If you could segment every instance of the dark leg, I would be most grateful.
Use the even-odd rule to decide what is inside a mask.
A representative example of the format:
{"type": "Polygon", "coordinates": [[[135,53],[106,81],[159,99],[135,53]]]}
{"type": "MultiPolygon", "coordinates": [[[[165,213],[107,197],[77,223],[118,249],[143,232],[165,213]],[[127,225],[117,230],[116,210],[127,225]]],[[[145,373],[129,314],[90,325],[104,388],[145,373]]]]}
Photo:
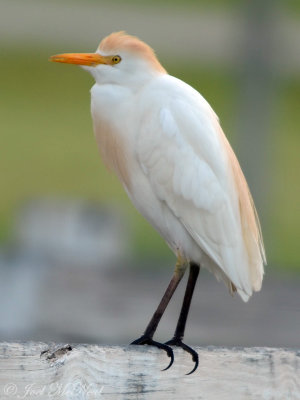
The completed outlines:
{"type": "Polygon", "coordinates": [[[152,339],[155,332],[162,316],[168,304],[178,285],[184,274],[186,267],[179,264],[177,264],[172,278],[165,293],[162,298],[160,303],[158,307],[150,321],[143,335],[138,339],[132,342],[131,344],[138,345],[142,345],[146,344],[155,346],[166,351],[171,360],[169,364],[165,370],[169,368],[173,364],[174,358],[173,352],[172,348],[165,344],[157,342],[152,339]]]}
{"type": "Polygon", "coordinates": [[[195,286],[200,270],[200,266],[192,262],[190,264],[190,271],[186,289],[182,306],[180,314],[174,335],[174,336],[170,341],[166,342],[166,345],[173,345],[181,347],[184,350],[190,353],[195,364],[194,368],[192,370],[188,375],[192,373],[197,369],[198,365],[198,355],[195,350],[194,350],[182,342],[184,335],[185,328],[188,314],[193,294],[195,286]]]}

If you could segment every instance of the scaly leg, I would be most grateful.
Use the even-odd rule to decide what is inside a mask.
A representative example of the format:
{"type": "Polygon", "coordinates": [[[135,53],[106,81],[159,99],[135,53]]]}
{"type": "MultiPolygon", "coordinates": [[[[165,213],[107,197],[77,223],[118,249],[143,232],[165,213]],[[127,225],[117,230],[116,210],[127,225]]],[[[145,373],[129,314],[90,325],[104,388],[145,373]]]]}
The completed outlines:
{"type": "Polygon", "coordinates": [[[166,344],[161,343],[157,342],[152,339],[155,332],[163,314],[170,300],[183,276],[186,269],[186,264],[182,264],[178,259],[173,276],[171,280],[165,293],[164,294],[158,307],[148,325],[143,335],[138,339],[132,342],[131,344],[136,345],[143,345],[145,344],[154,346],[159,348],[165,350],[167,354],[171,359],[170,363],[164,370],[170,368],[174,361],[174,356],[172,348],[166,344]]]}
{"type": "Polygon", "coordinates": [[[192,374],[197,368],[199,363],[198,356],[197,352],[187,345],[182,342],[184,335],[185,328],[189,310],[194,290],[195,286],[200,270],[200,266],[195,263],[191,262],[190,265],[190,271],[186,289],[182,306],[180,314],[174,335],[174,337],[169,341],[164,344],[169,345],[174,345],[180,347],[184,350],[190,353],[195,364],[194,369],[186,375],[192,374]]]}

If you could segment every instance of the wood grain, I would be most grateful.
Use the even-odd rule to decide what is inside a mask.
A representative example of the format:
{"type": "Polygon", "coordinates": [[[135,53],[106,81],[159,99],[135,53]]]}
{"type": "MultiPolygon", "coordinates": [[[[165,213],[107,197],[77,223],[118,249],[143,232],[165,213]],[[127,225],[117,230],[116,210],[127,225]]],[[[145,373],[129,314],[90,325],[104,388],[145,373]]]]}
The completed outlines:
{"type": "Polygon", "coordinates": [[[158,350],[143,346],[104,346],[79,344],[75,345],[65,345],[28,342],[26,343],[0,343],[0,399],[74,399],[78,400],[107,399],[143,400],[156,399],[189,400],[194,399],[217,400],[265,399],[270,400],[300,400],[300,351],[291,349],[263,348],[234,348],[198,347],[200,362],[198,370],[191,376],[184,375],[193,367],[189,355],[180,350],[175,349],[175,364],[167,371],[161,371],[168,363],[167,356],[158,350]]]}

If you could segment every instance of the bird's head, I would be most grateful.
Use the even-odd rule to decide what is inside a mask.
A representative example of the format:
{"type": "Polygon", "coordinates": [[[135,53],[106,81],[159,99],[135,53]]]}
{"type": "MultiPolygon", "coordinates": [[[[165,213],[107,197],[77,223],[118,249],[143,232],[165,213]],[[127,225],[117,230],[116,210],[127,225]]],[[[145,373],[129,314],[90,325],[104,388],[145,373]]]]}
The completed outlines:
{"type": "Polygon", "coordinates": [[[152,48],[145,43],[134,36],[128,35],[121,31],[113,33],[103,39],[100,44],[95,53],[68,53],[55,55],[50,58],[51,61],[63,63],[76,64],[89,71],[93,76],[97,83],[102,84],[108,83],[128,86],[137,85],[139,86],[144,82],[159,74],[167,73],[158,60],[152,48]]]}

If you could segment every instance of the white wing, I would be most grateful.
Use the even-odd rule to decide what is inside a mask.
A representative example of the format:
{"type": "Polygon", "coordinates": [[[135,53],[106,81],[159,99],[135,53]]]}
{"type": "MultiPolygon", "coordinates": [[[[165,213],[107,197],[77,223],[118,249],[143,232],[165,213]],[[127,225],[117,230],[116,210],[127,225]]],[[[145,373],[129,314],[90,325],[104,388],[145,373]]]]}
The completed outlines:
{"type": "Polygon", "coordinates": [[[258,232],[252,232],[241,210],[241,196],[234,178],[233,164],[236,159],[219,125],[217,117],[209,105],[199,93],[181,81],[166,75],[153,88],[153,94],[149,90],[142,103],[146,110],[141,126],[137,142],[137,150],[139,161],[151,182],[152,187],[157,197],[167,205],[174,215],[178,218],[201,249],[205,252],[233,283],[245,301],[254,290],[260,290],[263,271],[263,249],[252,200],[243,175],[238,176],[245,183],[247,192],[246,196],[251,205],[251,209],[258,232]]]}

